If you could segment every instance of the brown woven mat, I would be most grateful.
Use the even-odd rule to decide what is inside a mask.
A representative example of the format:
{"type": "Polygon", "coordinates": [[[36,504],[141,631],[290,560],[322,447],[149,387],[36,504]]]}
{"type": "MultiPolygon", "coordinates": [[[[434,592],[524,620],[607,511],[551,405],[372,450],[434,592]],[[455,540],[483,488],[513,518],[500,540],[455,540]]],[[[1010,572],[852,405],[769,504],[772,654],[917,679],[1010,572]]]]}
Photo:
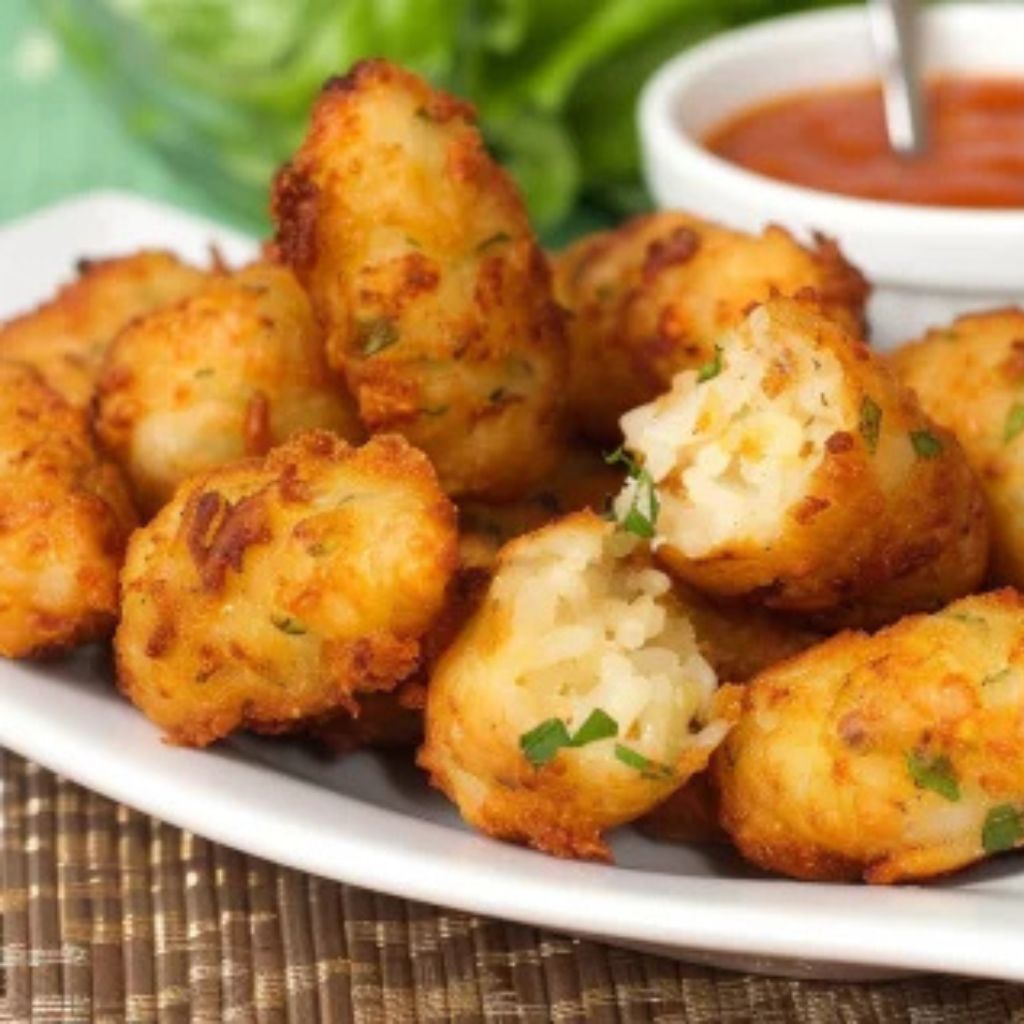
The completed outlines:
{"type": "Polygon", "coordinates": [[[386,897],[287,870],[200,839],[95,795],[11,754],[0,751],[0,899],[2,947],[0,1021],[135,1021],[270,1022],[357,1021],[649,1021],[673,1022],[904,1021],[1024,1021],[1024,987],[937,977],[874,985],[839,985],[759,978],[700,968],[386,897]]]}

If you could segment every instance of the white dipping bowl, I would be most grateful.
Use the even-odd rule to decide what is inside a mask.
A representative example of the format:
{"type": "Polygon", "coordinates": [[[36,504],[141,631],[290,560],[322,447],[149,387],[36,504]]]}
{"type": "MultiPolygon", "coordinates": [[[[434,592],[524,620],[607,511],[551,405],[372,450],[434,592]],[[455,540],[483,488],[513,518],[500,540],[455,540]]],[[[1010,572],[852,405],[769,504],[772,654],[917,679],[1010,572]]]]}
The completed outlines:
{"type": "MultiPolygon", "coordinates": [[[[754,232],[772,221],[804,234],[817,230],[837,238],[847,256],[863,270],[875,288],[869,309],[874,341],[883,349],[968,311],[1024,302],[1024,210],[972,210],[857,199],[776,181],[723,160],[704,148],[701,139],[730,116],[788,92],[876,80],[878,74],[864,5],[779,18],[721,36],[681,54],[660,68],[645,87],[639,106],[639,125],[647,182],[658,206],[686,210],[754,232]]],[[[922,13],[921,53],[926,73],[1024,77],[1024,4],[974,2],[935,6],[922,13]]]]}

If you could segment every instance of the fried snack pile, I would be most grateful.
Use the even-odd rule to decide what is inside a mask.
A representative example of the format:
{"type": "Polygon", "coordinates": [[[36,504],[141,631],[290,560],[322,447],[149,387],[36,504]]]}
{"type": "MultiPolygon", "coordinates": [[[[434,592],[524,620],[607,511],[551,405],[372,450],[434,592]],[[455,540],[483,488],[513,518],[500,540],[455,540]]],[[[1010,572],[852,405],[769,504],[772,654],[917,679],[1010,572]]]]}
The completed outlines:
{"type": "Polygon", "coordinates": [[[847,632],[761,675],[747,689],[744,713],[715,760],[714,773],[722,804],[722,823],[747,858],[765,868],[799,878],[888,882],[926,878],[948,872],[1024,842],[1024,600],[1016,591],[1006,590],[958,601],[938,614],[908,618],[874,636],[847,632]]]}
{"type": "Polygon", "coordinates": [[[133,536],[124,570],[122,617],[115,643],[119,680],[126,694],[175,742],[203,746],[241,727],[271,732],[293,730],[304,721],[340,708],[356,709],[358,694],[391,691],[420,667],[424,636],[441,614],[458,557],[454,509],[441,490],[428,460],[399,437],[380,436],[355,449],[328,432],[307,432],[274,450],[264,460],[246,460],[190,479],[148,525],[133,536]]]}
{"type": "Polygon", "coordinates": [[[921,339],[902,348],[889,357],[899,377],[915,391],[928,414],[956,434],[980,480],[990,507],[993,539],[992,573],[997,580],[1024,588],[1024,437],[1024,310],[1006,309],[960,317],[952,325],[932,330],[921,339]]]}
{"type": "Polygon", "coordinates": [[[68,403],[29,365],[0,360],[0,625],[0,655],[7,657],[53,654],[112,633],[117,613],[117,577],[127,538],[137,522],[126,487],[115,466],[98,455],[83,414],[68,403]]]}
{"type": "Polygon", "coordinates": [[[247,456],[258,456],[303,429],[326,428],[349,440],[359,440],[363,431],[343,382],[326,367],[322,340],[306,295],[287,268],[259,262],[233,274],[215,274],[190,297],[138,319],[119,335],[106,354],[98,384],[97,429],[102,441],[118,461],[132,485],[143,513],[152,514],[169,501],[178,484],[195,474],[247,456]]]}
{"type": "Polygon", "coordinates": [[[754,598],[769,607],[812,615],[825,622],[882,624],[911,611],[933,609],[978,587],[987,565],[988,531],[982,491],[954,435],[932,423],[883,362],[814,303],[775,298],[754,309],[738,327],[722,336],[713,360],[700,369],[679,374],[670,392],[622,417],[625,444],[644,465],[616,502],[621,515],[657,500],[660,507],[653,540],[660,560],[684,581],[715,595],[754,598]]]}
{"type": "Polygon", "coordinates": [[[742,319],[753,305],[776,295],[813,294],[832,318],[855,333],[862,329],[868,287],[862,275],[845,260],[835,243],[818,236],[810,247],[800,246],[785,229],[771,225],[758,237],[737,232],[679,211],[664,211],[635,218],[616,229],[588,236],[559,255],[554,262],[557,299],[571,312],[569,331],[571,362],[569,405],[574,420],[585,433],[601,442],[616,443],[620,437],[618,420],[625,411],[647,402],[669,388],[678,371],[698,367],[713,358],[719,336],[742,319]]]}
{"type": "Polygon", "coordinates": [[[562,438],[561,402],[566,363],[563,318],[553,300],[549,273],[516,188],[486,151],[469,105],[429,87],[422,79],[383,61],[367,61],[327,85],[314,106],[312,126],[300,150],[275,183],[273,202],[279,252],[304,282],[326,331],[330,365],[343,370],[369,430],[399,432],[428,454],[449,494],[502,500],[524,496],[559,462],[562,438]]]}
{"type": "Polygon", "coordinates": [[[387,61],[365,61],[323,87],[302,145],[271,186],[276,235],[255,264],[200,272],[159,251],[84,264],[81,278],[39,309],[0,326],[0,656],[51,655],[112,634],[119,687],[172,742],[203,747],[239,730],[303,734],[339,753],[359,746],[419,748],[418,762],[477,829],[558,856],[610,860],[609,831],[630,822],[673,841],[729,840],[755,865],[797,878],[883,882],[924,879],[1024,843],[1024,601],[1012,590],[971,597],[990,576],[1024,586],[1024,312],[1007,310],[964,317],[884,360],[865,345],[867,283],[830,240],[801,244],[779,226],[752,236],[680,211],[654,213],[577,242],[547,265],[513,182],[487,153],[470,107],[387,61]]]}
{"type": "Polygon", "coordinates": [[[79,278],[42,306],[0,326],[0,358],[27,362],[40,371],[47,383],[75,407],[86,408],[93,396],[96,379],[107,347],[121,329],[136,318],[188,295],[205,281],[205,275],[166,252],[141,252],[124,257],[93,261],[84,259],[79,265],[79,278]]]}
{"type": "Polygon", "coordinates": [[[699,651],[694,631],[666,576],[654,568],[635,542],[592,513],[582,512],[521,538],[504,549],[485,601],[435,669],[430,685],[425,742],[419,760],[469,821],[491,835],[517,840],[560,856],[608,858],[602,832],[647,812],[704,765],[729,728],[731,690],[716,692],[716,676],[699,651]]]}

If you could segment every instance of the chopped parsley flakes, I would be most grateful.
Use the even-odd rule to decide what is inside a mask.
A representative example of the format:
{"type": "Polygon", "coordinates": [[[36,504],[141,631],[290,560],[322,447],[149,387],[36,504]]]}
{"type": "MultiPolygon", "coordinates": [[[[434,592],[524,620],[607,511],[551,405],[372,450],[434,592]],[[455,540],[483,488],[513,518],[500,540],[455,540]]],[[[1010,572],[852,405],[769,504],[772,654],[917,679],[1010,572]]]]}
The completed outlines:
{"type": "Polygon", "coordinates": [[[511,241],[511,237],[506,231],[499,231],[494,234],[486,238],[476,246],[476,253],[483,253],[494,246],[511,241]]]}
{"type": "Polygon", "coordinates": [[[715,378],[723,371],[722,347],[716,344],[713,358],[698,368],[697,373],[697,383],[700,384],[715,378]]]}
{"type": "Polygon", "coordinates": [[[880,435],[882,416],[882,410],[874,400],[868,396],[864,396],[861,402],[859,420],[859,431],[871,455],[876,452],[880,435]]]}
{"type": "Polygon", "coordinates": [[[641,773],[644,778],[661,780],[673,777],[674,771],[668,766],[652,760],[632,748],[616,743],[614,753],[617,760],[641,773]]]}
{"type": "Polygon", "coordinates": [[[982,846],[986,853],[996,853],[1012,849],[1024,835],[1024,822],[1019,811],[1012,804],[1004,804],[992,808],[987,814],[982,831],[982,846]]]}
{"type": "Polygon", "coordinates": [[[655,537],[655,527],[660,510],[660,502],[654,482],[648,470],[640,465],[621,447],[604,458],[608,465],[624,465],[629,482],[616,504],[620,505],[625,497],[630,496],[629,503],[624,512],[613,505],[613,515],[620,528],[641,538],[648,539],[655,537]]]}
{"type": "Polygon", "coordinates": [[[284,615],[272,615],[271,620],[272,624],[279,630],[287,635],[296,636],[305,635],[307,631],[306,627],[296,619],[290,616],[284,615]]]}
{"type": "Polygon", "coordinates": [[[910,432],[910,441],[917,456],[924,459],[933,459],[939,457],[944,449],[941,440],[928,430],[919,430],[910,432]]]}
{"type": "Polygon", "coordinates": [[[570,745],[571,739],[565,724],[561,719],[553,718],[544,721],[534,728],[520,736],[519,745],[526,759],[533,765],[539,767],[551,761],[559,750],[570,745]]]}
{"type": "Polygon", "coordinates": [[[357,342],[364,356],[372,356],[394,345],[399,340],[399,332],[394,322],[385,317],[380,317],[357,321],[357,342]]]}
{"type": "Polygon", "coordinates": [[[519,745],[526,759],[536,767],[549,763],[561,749],[582,747],[600,740],[618,735],[618,723],[600,708],[595,708],[575,733],[571,736],[565,723],[561,719],[553,718],[546,720],[520,737],[519,745]]]}
{"type": "Polygon", "coordinates": [[[1014,440],[1024,429],[1024,404],[1018,403],[1014,403],[1007,414],[1004,426],[1003,437],[1004,444],[1008,444],[1014,440]]]}
{"type": "Polygon", "coordinates": [[[941,755],[933,757],[916,751],[910,751],[906,757],[907,769],[916,786],[919,788],[933,791],[949,801],[954,802],[960,800],[960,788],[951,762],[948,757],[941,755]]]}
{"type": "Polygon", "coordinates": [[[600,708],[595,708],[576,732],[571,741],[573,746],[578,747],[604,739],[616,736],[618,732],[618,723],[600,708]]]}
{"type": "Polygon", "coordinates": [[[1007,666],[1003,669],[985,676],[981,681],[981,686],[987,686],[999,683],[1013,675],[1013,666],[1007,666]]]}

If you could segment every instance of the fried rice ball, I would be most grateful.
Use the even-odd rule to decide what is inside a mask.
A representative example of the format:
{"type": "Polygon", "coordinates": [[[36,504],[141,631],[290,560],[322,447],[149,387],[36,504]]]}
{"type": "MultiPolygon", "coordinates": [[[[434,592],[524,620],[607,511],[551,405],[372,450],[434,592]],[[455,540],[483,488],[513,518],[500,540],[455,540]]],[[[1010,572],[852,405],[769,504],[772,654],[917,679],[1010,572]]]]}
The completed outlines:
{"type": "Polygon", "coordinates": [[[491,836],[521,842],[558,856],[609,859],[602,833],[646,813],[705,764],[728,730],[735,700],[732,689],[718,690],[714,671],[700,653],[684,608],[674,597],[668,577],[654,568],[637,542],[591,512],[579,512],[516,540],[502,551],[497,571],[480,608],[443,657],[431,677],[420,765],[456,804],[465,819],[491,836]]]}
{"type": "Polygon", "coordinates": [[[959,317],[948,327],[935,329],[892,354],[890,360],[900,378],[914,390],[926,412],[956,435],[979,478],[988,501],[993,535],[991,569],[995,579],[1024,589],[1024,389],[1024,309],[1005,309],[959,317]]]}
{"type": "Polygon", "coordinates": [[[241,727],[270,732],[293,729],[337,709],[353,710],[361,694],[391,691],[419,669],[424,636],[442,612],[457,558],[455,515],[426,457],[398,437],[381,436],[356,449],[324,430],[300,434],[261,459],[250,459],[189,479],[153,520],[133,536],[122,578],[123,608],[115,645],[119,683],[127,696],[176,743],[203,746],[241,727]]]}
{"type": "Polygon", "coordinates": [[[720,794],[722,823],[746,858],[766,869],[805,879],[893,882],[928,878],[955,870],[1024,841],[1024,597],[1009,589],[957,601],[938,614],[907,618],[877,634],[845,633],[760,675],[747,690],[742,717],[712,766],[720,794]]]}
{"type": "Polygon", "coordinates": [[[135,318],[185,297],[205,282],[207,275],[165,252],[144,251],[129,256],[100,260],[82,260],[78,265],[79,277],[39,308],[0,325],[0,358],[22,361],[34,366],[49,384],[72,405],[85,409],[93,397],[95,384],[106,349],[118,332],[135,318]]]}
{"type": "Polygon", "coordinates": [[[117,578],[127,539],[137,522],[125,484],[115,466],[98,455],[83,412],[74,408],[29,365],[0,360],[0,635],[0,656],[23,657],[58,653],[84,642],[105,637],[113,630],[117,613],[117,578]]]}
{"type": "Polygon", "coordinates": [[[262,455],[301,429],[326,428],[351,441],[361,439],[362,427],[343,381],[328,369],[323,352],[323,340],[305,293],[287,268],[258,262],[233,274],[213,277],[194,295],[136,321],[117,337],[107,353],[99,381],[96,424],[100,438],[128,476],[143,512],[150,515],[170,499],[177,485],[190,476],[246,456],[262,455]]]}
{"type": "Polygon", "coordinates": [[[770,226],[760,235],[744,234],[675,210],[639,216],[619,227],[581,239],[554,260],[556,297],[572,313],[569,328],[570,353],[569,404],[573,419],[584,432],[597,440],[615,443],[620,436],[618,421],[622,414],[668,389],[676,373],[702,365],[713,358],[718,336],[741,320],[752,305],[775,295],[791,296],[805,291],[814,292],[830,315],[853,331],[861,331],[869,288],[863,276],[845,260],[835,243],[818,235],[810,246],[801,245],[781,227],[770,226]]]}
{"type": "Polygon", "coordinates": [[[326,332],[330,365],[343,370],[369,430],[400,432],[429,455],[447,492],[506,501],[526,494],[559,462],[562,434],[561,398],[567,357],[562,316],[552,296],[549,269],[532,232],[522,200],[510,179],[486,152],[470,106],[430,87],[425,81],[383,60],[360,62],[347,76],[328,82],[315,105],[311,129],[293,161],[278,175],[273,200],[278,250],[307,287],[326,332]]]}
{"type": "Polygon", "coordinates": [[[722,342],[710,367],[678,374],[670,392],[622,417],[626,445],[640,461],[616,504],[616,515],[649,528],[660,561],[683,580],[713,595],[750,598],[768,607],[813,615],[823,624],[882,624],[910,611],[934,609],[977,588],[984,574],[988,549],[987,515],[981,488],[953,434],[935,425],[882,361],[813,303],[776,298],[753,310],[722,342]]]}

